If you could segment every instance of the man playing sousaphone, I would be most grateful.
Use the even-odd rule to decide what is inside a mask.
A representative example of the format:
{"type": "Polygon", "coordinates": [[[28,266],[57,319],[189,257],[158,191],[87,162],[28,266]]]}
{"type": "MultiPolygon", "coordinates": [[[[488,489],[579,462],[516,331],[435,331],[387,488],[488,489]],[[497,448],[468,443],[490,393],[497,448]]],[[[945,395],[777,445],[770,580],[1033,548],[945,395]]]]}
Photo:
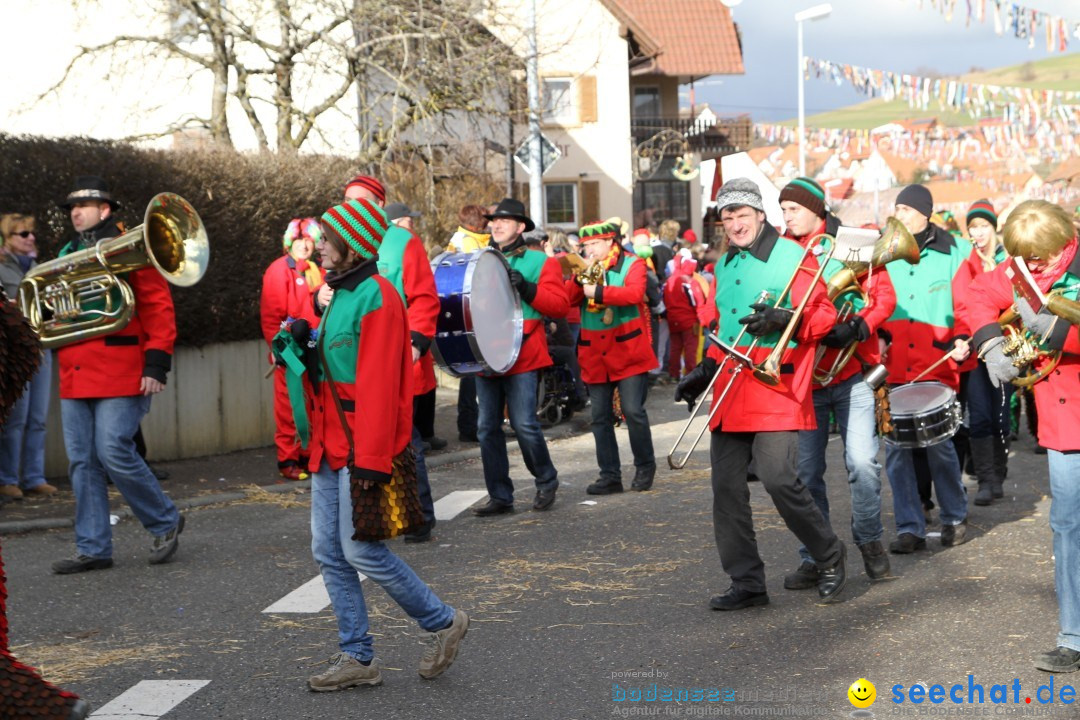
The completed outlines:
{"type": "MultiPolygon", "coordinates": [[[[1032,386],[1040,417],[1038,443],[1047,448],[1052,503],[1050,513],[1060,628],[1055,649],[1035,656],[1035,667],[1050,672],[1072,672],[1080,669],[1080,523],[1076,522],[1080,511],[1080,438],[1075,429],[1080,423],[1080,336],[1075,322],[1080,318],[1080,306],[1076,302],[1080,285],[1080,261],[1076,231],[1067,212],[1057,205],[1041,200],[1028,200],[1015,207],[1004,226],[1004,244],[1009,256],[1023,259],[1042,296],[1050,295],[1049,304],[1037,310],[1016,291],[1008,262],[976,278],[970,289],[970,316],[975,332],[972,340],[995,386],[1010,382],[1022,371],[1005,352],[1005,340],[998,314],[1015,306],[1025,329],[1043,351],[1062,353],[1056,369],[1032,386]]],[[[1053,359],[1043,356],[1035,361],[1033,371],[1044,371],[1053,359]]]]}
{"type": "Polygon", "coordinates": [[[625,251],[618,242],[619,227],[612,222],[597,223],[582,227],[579,236],[589,264],[600,264],[602,283],[567,281],[570,305],[582,305],[582,324],[578,353],[583,381],[588,385],[591,405],[592,427],[601,477],[585,489],[588,494],[601,495],[622,492],[623,488],[618,444],[615,437],[612,398],[617,387],[620,394],[622,411],[627,423],[635,468],[631,489],[646,492],[653,484],[656,466],[649,420],[644,403],[648,382],[648,371],[655,366],[648,329],[649,319],[645,304],[646,286],[646,261],[625,251]]]}
{"type": "MultiPolygon", "coordinates": [[[[896,309],[883,327],[892,335],[892,344],[886,358],[889,384],[910,383],[918,378],[939,381],[955,391],[960,387],[957,364],[968,357],[968,328],[964,306],[966,291],[971,279],[970,269],[965,263],[971,252],[970,243],[929,222],[933,209],[932,193],[920,184],[903,188],[896,198],[895,216],[913,236],[919,245],[920,259],[916,265],[892,264],[887,268],[896,292],[896,309]],[[951,349],[953,354],[947,361],[942,359],[951,349]]],[[[893,554],[907,554],[926,547],[926,520],[919,495],[914,460],[914,450],[889,444],[886,448],[886,469],[893,492],[895,518],[898,537],[888,547],[893,554]]],[[[925,448],[933,474],[933,482],[940,507],[942,546],[954,546],[967,541],[967,500],[955,447],[946,440],[925,448]]]]}
{"type": "MultiPolygon", "coordinates": [[[[852,310],[834,326],[822,340],[817,367],[829,372],[842,351],[857,343],[856,355],[825,385],[813,383],[813,402],[817,428],[799,431],[798,477],[808,489],[827,521],[830,515],[825,480],[830,413],[834,413],[842,437],[852,506],[851,527],[853,538],[862,555],[867,575],[873,580],[884,578],[890,570],[889,558],[881,542],[883,531],[881,516],[881,467],[877,460],[879,445],[876,425],[874,392],[863,379],[863,366],[880,363],[880,355],[876,330],[893,313],[896,297],[889,275],[882,270],[874,269],[857,279],[865,296],[855,292],[843,292],[832,300],[838,307],[849,300],[852,310]]],[[[782,189],[779,197],[788,236],[806,248],[824,233],[834,238],[840,226],[839,220],[826,210],[824,189],[811,178],[799,177],[782,189]]],[[[819,570],[804,546],[800,551],[802,561],[797,570],[784,577],[784,588],[793,590],[814,588],[819,580],[819,570]]],[[[841,259],[835,258],[827,264],[823,277],[826,281],[844,267],[841,259]]]]}
{"type": "MultiPolygon", "coordinates": [[[[715,292],[711,302],[718,316],[720,340],[761,364],[786,335],[792,340],[780,358],[778,385],[765,384],[746,369],[732,378],[736,363],[727,360],[713,396],[713,404],[719,403],[725,384],[732,383],[710,423],[714,534],[723,567],[733,583],[724,594],[713,597],[709,605],[715,610],[736,610],[769,603],[764,570],[755,539],[746,472],[753,458],[758,475],[787,526],[808,549],[819,570],[818,593],[823,602],[836,602],[845,584],[845,549],[796,474],[798,431],[816,427],[810,389],[816,343],[835,326],[836,312],[816,274],[817,265],[798,244],[780,237],[766,221],[760,189],[751,180],[740,178],[725,182],[715,199],[730,244],[726,255],[716,263],[715,292]],[[756,341],[743,342],[742,326],[756,341]],[[792,308],[802,305],[804,314],[796,319],[792,308]],[[773,295],[767,304],[760,299],[764,290],[773,295]]],[[[725,355],[715,346],[711,346],[704,361],[679,383],[675,399],[691,402],[706,390],[725,355]]]]}

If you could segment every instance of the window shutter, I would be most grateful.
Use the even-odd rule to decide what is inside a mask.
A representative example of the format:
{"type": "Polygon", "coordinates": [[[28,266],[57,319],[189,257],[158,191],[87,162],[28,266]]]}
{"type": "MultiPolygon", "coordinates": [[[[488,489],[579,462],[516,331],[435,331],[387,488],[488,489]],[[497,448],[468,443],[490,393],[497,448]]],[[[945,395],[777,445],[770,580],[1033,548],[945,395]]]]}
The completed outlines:
{"type": "Polygon", "coordinates": [[[578,221],[583,225],[598,220],[602,219],[600,213],[600,199],[599,182],[595,181],[583,181],[581,184],[581,216],[578,221]]]}
{"type": "Polygon", "coordinates": [[[585,75],[578,78],[579,94],[580,122],[585,123],[594,123],[598,121],[597,91],[596,77],[592,75],[585,75]]]}

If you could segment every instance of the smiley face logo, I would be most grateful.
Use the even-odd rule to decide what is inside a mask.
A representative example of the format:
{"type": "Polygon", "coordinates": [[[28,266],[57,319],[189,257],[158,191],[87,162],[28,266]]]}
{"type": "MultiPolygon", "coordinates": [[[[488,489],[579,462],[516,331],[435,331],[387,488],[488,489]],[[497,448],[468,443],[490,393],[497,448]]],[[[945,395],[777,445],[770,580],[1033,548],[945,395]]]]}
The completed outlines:
{"type": "Polygon", "coordinates": [[[854,707],[862,709],[870,707],[874,702],[876,698],[876,690],[875,686],[864,678],[860,678],[851,685],[848,689],[848,696],[849,700],[854,707]]]}

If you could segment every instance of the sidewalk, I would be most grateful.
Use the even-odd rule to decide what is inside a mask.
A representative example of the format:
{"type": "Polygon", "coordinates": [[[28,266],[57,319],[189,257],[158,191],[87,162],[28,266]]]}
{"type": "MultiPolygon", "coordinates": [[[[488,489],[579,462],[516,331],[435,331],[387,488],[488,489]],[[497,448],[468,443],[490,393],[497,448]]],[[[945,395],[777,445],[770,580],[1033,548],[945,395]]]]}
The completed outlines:
{"type": "MultiPolygon", "coordinates": [[[[162,487],[181,511],[195,507],[239,500],[256,487],[269,492],[287,492],[310,488],[310,481],[290,482],[278,476],[274,448],[269,446],[222,455],[167,462],[153,462],[155,469],[169,472],[169,477],[161,482],[162,487]]],[[[29,498],[0,505],[0,535],[48,529],[73,527],[75,501],[68,477],[49,479],[61,492],[49,498],[29,498]]],[[[436,436],[447,440],[447,448],[427,454],[427,466],[432,469],[480,457],[479,444],[459,441],[456,423],[456,391],[447,388],[439,393],[435,425],[436,436]]],[[[587,411],[544,431],[550,441],[589,432],[587,411]]],[[[110,486],[110,506],[118,521],[133,516],[117,489],[110,486]]],[[[512,453],[517,452],[517,443],[510,434],[507,449],[512,453]]]]}

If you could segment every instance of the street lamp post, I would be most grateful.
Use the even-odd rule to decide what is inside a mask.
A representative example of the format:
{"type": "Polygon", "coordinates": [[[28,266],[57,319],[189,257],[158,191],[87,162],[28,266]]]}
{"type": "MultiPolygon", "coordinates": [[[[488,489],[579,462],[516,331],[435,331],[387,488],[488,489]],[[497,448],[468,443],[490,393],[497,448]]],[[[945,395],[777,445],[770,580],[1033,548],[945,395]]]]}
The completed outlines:
{"type": "Polygon", "coordinates": [[[823,3],[796,13],[794,17],[797,25],[797,62],[798,84],[798,131],[799,153],[799,169],[800,175],[805,176],[805,116],[803,60],[804,56],[803,45],[803,21],[820,19],[829,15],[833,9],[830,3],[823,3]]]}

